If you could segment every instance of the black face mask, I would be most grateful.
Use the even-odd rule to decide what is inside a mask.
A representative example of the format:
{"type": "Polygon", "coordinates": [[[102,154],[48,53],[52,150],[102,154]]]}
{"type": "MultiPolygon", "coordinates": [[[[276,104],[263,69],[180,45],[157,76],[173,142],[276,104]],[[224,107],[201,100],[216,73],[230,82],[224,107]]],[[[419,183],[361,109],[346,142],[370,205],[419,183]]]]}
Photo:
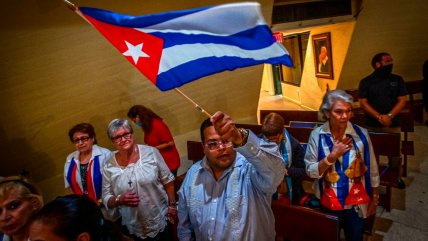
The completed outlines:
{"type": "Polygon", "coordinates": [[[378,68],[375,70],[375,74],[380,77],[386,77],[390,75],[391,75],[393,67],[393,64],[389,64],[389,65],[382,66],[378,68]]]}

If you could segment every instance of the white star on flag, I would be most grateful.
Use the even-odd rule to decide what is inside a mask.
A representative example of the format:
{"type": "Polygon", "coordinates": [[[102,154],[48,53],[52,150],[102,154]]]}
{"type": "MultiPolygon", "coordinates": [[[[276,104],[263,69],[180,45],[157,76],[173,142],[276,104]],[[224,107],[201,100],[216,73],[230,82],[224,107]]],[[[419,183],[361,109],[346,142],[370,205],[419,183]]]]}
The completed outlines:
{"type": "Polygon", "coordinates": [[[361,191],[357,188],[354,189],[354,194],[357,194],[361,191]]]}
{"type": "Polygon", "coordinates": [[[128,50],[122,54],[125,56],[131,56],[135,64],[137,64],[140,57],[151,57],[142,51],[144,42],[137,45],[133,45],[130,43],[126,41],[125,40],[126,46],[127,44],[128,50]]]}

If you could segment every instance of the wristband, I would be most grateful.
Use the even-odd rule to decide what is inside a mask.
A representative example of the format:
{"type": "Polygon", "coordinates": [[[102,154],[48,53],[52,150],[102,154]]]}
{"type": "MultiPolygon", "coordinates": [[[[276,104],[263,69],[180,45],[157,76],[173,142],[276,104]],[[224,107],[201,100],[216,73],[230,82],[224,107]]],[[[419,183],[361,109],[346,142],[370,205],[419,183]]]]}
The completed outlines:
{"type": "Polygon", "coordinates": [[[119,194],[117,197],[116,195],[115,202],[119,207],[121,204],[120,199],[121,195],[119,194]]]}
{"type": "Polygon", "coordinates": [[[329,166],[332,166],[334,163],[335,162],[331,163],[329,162],[326,156],[324,159],[323,159],[325,163],[329,166]]]}

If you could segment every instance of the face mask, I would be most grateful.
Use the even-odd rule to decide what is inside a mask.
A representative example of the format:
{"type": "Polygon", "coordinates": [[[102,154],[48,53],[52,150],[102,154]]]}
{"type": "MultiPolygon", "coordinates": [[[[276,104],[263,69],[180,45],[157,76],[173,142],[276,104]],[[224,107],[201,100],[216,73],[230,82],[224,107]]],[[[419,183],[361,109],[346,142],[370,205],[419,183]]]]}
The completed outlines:
{"type": "Polygon", "coordinates": [[[382,66],[375,70],[376,75],[382,77],[386,77],[390,75],[391,75],[393,67],[393,64],[389,64],[389,65],[382,66]]]}
{"type": "Polygon", "coordinates": [[[139,121],[135,123],[137,126],[142,127],[142,123],[143,122],[139,121]]]}

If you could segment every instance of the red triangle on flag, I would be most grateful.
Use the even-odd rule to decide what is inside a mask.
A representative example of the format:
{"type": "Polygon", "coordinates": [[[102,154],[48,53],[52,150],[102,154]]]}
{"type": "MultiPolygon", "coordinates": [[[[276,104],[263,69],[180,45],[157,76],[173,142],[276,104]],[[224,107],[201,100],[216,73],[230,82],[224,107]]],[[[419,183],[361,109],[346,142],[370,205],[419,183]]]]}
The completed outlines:
{"type": "Polygon", "coordinates": [[[343,208],[336,195],[333,189],[333,188],[328,187],[323,190],[323,193],[320,201],[323,206],[331,210],[343,210],[343,208]]]}
{"type": "Polygon", "coordinates": [[[138,31],[130,27],[122,27],[99,21],[87,15],[83,16],[116,47],[134,66],[154,84],[156,85],[156,81],[158,73],[160,61],[162,54],[164,40],[153,35],[138,31]]]}
{"type": "Polygon", "coordinates": [[[370,199],[364,187],[361,182],[355,182],[352,186],[347,197],[345,201],[345,205],[355,205],[360,204],[367,203],[371,200],[370,199]]]}

